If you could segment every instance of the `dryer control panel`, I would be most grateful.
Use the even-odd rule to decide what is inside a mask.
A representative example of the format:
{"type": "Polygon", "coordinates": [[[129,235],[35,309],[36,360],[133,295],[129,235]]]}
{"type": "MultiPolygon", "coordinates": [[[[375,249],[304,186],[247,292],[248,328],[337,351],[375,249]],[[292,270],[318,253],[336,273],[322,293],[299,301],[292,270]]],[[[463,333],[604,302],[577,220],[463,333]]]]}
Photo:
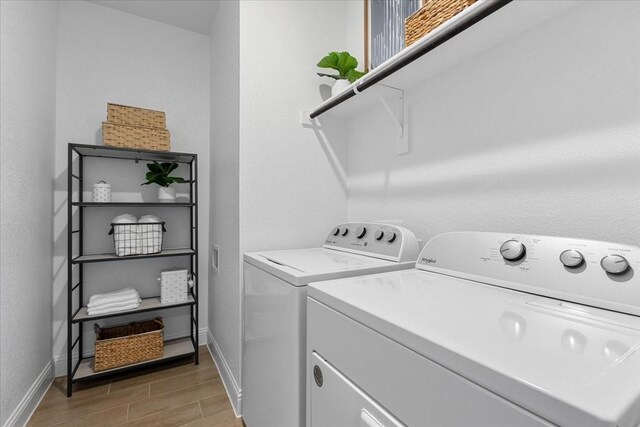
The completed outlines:
{"type": "Polygon", "coordinates": [[[323,247],[400,262],[415,261],[418,255],[419,249],[418,241],[413,233],[407,229],[399,226],[377,223],[346,223],[335,226],[327,235],[323,247]]]}
{"type": "Polygon", "coordinates": [[[534,235],[480,232],[455,232],[442,234],[431,239],[422,250],[417,263],[417,268],[527,292],[640,316],[640,247],[600,241],[534,235]]]}

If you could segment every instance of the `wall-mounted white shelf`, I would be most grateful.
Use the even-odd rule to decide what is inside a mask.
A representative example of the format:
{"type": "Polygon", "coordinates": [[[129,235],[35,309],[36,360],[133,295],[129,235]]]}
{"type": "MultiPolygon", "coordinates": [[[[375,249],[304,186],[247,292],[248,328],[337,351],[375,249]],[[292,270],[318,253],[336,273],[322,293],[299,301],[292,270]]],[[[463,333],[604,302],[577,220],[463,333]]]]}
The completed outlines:
{"type": "MultiPolygon", "coordinates": [[[[380,86],[386,86],[400,90],[401,95],[415,87],[429,78],[538,25],[580,3],[579,1],[480,0],[437,28],[414,44],[394,56],[337,95],[326,100],[309,113],[309,117],[313,119],[319,117],[331,116],[346,117],[366,110],[371,106],[380,102],[380,86]]],[[[397,117],[393,117],[396,123],[403,124],[397,117]]]]}

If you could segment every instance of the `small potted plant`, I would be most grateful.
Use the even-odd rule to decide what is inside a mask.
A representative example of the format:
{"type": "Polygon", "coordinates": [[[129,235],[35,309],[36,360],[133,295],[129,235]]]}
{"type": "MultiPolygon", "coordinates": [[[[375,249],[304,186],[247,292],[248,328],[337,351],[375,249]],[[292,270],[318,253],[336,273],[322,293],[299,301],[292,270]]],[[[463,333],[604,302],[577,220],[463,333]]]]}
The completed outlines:
{"type": "Polygon", "coordinates": [[[367,73],[356,70],[358,63],[357,59],[345,51],[341,52],[331,52],[319,61],[317,66],[321,68],[327,68],[335,70],[339,73],[337,74],[316,73],[322,77],[329,77],[336,80],[332,88],[332,97],[343,90],[358,79],[365,75],[367,73]]]}
{"type": "Polygon", "coordinates": [[[175,188],[171,187],[171,184],[176,183],[190,183],[192,182],[181,177],[169,176],[171,172],[178,167],[178,163],[174,162],[170,163],[169,162],[161,163],[155,161],[152,163],[148,163],[147,166],[150,172],[147,172],[145,177],[147,181],[140,185],[144,185],[155,184],[159,185],[158,194],[158,200],[161,202],[173,202],[176,198],[176,193],[175,188]]]}

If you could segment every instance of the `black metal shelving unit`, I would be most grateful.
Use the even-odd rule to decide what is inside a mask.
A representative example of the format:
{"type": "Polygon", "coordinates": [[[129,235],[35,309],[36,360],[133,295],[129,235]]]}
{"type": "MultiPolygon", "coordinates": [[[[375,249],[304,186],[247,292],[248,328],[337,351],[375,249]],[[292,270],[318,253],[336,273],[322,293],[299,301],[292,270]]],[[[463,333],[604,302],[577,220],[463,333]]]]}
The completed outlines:
{"type": "Polygon", "coordinates": [[[68,183],[67,272],[67,304],[68,308],[67,323],[67,396],[72,396],[73,383],[120,373],[185,357],[193,357],[195,365],[199,363],[198,354],[199,339],[198,334],[198,248],[197,173],[197,155],[192,153],[164,152],[79,144],[68,144],[68,168],[67,179],[68,183]],[[190,271],[194,280],[194,285],[191,289],[187,301],[173,304],[162,304],[159,297],[145,298],[137,309],[103,315],[88,316],[84,302],[85,265],[91,263],[141,260],[161,257],[190,257],[190,271]],[[190,247],[164,249],[161,253],[119,257],[115,253],[99,254],[85,254],[84,249],[84,209],[110,207],[162,207],[185,208],[189,210],[190,247]],[[92,368],[93,357],[83,357],[83,337],[84,323],[114,317],[176,308],[177,307],[190,307],[190,335],[175,340],[165,341],[164,356],[158,359],[98,372],[94,372],[92,368]],[[130,160],[135,162],[146,161],[177,162],[187,164],[189,168],[190,190],[189,202],[164,203],[152,202],[124,202],[96,203],[83,200],[83,192],[84,160],[88,157],[130,160]],[[78,210],[77,224],[74,225],[74,207],[78,210]],[[78,335],[74,337],[73,324],[78,324],[78,335]],[[74,268],[76,267],[78,280],[74,282],[74,268]],[[78,308],[74,310],[74,297],[78,303],[78,308]],[[77,193],[77,200],[73,200],[74,189],[77,193]],[[77,363],[72,362],[77,351],[77,363]],[[74,172],[74,162],[77,158],[77,166],[74,172]]]}

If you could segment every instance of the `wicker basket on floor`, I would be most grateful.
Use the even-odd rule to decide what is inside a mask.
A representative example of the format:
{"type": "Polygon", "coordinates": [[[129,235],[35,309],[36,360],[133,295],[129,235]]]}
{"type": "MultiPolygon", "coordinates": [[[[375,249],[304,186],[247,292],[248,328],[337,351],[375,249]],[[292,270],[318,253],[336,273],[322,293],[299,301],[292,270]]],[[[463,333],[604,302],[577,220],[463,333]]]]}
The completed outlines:
{"type": "Polygon", "coordinates": [[[164,343],[163,336],[164,328],[162,318],[158,317],[150,320],[103,328],[95,323],[94,327],[96,335],[95,348],[94,371],[97,372],[163,357],[163,349],[164,343]]]}
{"type": "Polygon", "coordinates": [[[108,114],[107,123],[150,128],[165,129],[166,127],[166,120],[164,112],[123,105],[108,103],[107,106],[108,114]]]}
{"type": "Polygon", "coordinates": [[[104,145],[108,146],[128,148],[134,148],[158,151],[170,151],[170,135],[168,130],[162,129],[122,125],[103,122],[102,128],[104,145]]]}
{"type": "Polygon", "coordinates": [[[478,0],[425,0],[423,7],[408,17],[405,21],[405,46],[407,47],[414,43],[421,38],[477,1],[478,0]]]}

